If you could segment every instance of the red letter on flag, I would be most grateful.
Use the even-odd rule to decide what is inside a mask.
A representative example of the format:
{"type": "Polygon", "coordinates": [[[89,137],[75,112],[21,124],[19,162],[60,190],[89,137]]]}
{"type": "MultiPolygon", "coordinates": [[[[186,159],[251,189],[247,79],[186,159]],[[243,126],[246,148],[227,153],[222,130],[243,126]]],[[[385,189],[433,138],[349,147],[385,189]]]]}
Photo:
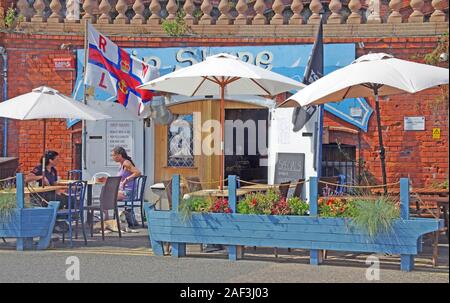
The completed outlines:
{"type": "Polygon", "coordinates": [[[99,35],[99,47],[105,54],[106,50],[106,46],[107,42],[105,38],[101,35],[99,35]]]}
{"type": "Polygon", "coordinates": [[[99,83],[99,87],[106,89],[107,89],[107,87],[104,82],[105,78],[105,74],[103,71],[102,74],[101,79],[99,83]]]}

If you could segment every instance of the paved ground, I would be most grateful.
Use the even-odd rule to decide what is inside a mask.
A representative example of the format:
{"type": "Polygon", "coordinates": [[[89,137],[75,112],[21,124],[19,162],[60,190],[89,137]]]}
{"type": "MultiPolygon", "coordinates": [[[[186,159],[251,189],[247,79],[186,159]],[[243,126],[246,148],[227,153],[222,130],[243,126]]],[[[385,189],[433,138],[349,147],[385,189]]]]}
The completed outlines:
{"type": "MultiPolygon", "coordinates": [[[[184,283],[247,282],[255,283],[264,282],[367,282],[366,272],[369,265],[364,264],[368,254],[350,254],[330,252],[323,265],[317,266],[309,265],[308,251],[294,249],[290,252],[285,249],[278,249],[279,257],[275,258],[272,248],[246,248],[244,259],[236,262],[227,261],[226,251],[200,252],[199,245],[189,245],[187,249],[187,257],[178,259],[167,256],[153,256],[145,229],[139,229],[139,233],[125,235],[121,240],[116,233],[108,234],[104,242],[97,234],[89,240],[88,247],[84,246],[80,239],[76,240],[73,249],[59,241],[55,242],[51,249],[44,251],[36,251],[16,252],[14,239],[8,239],[6,244],[0,241],[0,282],[66,282],[66,272],[72,263],[66,265],[67,257],[76,256],[80,262],[80,282],[180,282],[184,283]]],[[[440,282],[449,283],[449,260],[448,243],[443,236],[440,247],[439,267],[432,268],[430,239],[425,238],[424,252],[416,258],[416,267],[414,271],[407,273],[400,271],[399,256],[376,255],[380,258],[380,282],[412,282],[419,283],[440,282]]]]}

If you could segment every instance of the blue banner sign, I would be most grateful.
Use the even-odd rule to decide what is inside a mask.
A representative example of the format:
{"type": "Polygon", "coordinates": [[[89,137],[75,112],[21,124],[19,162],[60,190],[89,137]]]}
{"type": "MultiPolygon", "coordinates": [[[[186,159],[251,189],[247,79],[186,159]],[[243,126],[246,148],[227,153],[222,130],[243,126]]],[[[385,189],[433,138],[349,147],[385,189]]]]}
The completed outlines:
{"type": "MultiPolygon", "coordinates": [[[[242,60],[270,70],[301,82],[313,45],[303,45],[277,45],[255,46],[209,47],[200,46],[196,47],[150,48],[134,48],[126,50],[137,57],[158,68],[161,76],[187,66],[203,61],[206,57],[223,52],[237,56],[242,60]]],[[[373,111],[363,98],[347,99],[341,102],[326,104],[325,110],[350,123],[366,131],[370,115],[373,111]]],[[[324,44],[324,70],[326,74],[350,64],[355,58],[355,44],[324,44]]],[[[84,50],[77,50],[77,81],[73,95],[77,100],[82,100],[83,93],[82,74],[84,59],[84,50]]],[[[110,96],[100,90],[90,92],[96,100],[114,100],[116,96],[110,96]]]]}

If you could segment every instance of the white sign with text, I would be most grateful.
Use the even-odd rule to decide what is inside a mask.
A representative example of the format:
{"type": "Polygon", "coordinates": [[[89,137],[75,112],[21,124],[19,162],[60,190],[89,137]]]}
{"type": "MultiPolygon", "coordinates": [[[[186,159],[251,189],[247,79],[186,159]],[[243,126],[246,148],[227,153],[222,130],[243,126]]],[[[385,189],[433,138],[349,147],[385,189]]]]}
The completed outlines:
{"type": "Polygon", "coordinates": [[[106,121],[106,127],[107,151],[109,151],[106,156],[106,166],[117,166],[117,163],[114,162],[111,157],[110,154],[114,147],[119,146],[123,147],[126,151],[129,156],[133,158],[133,125],[133,121],[114,121],[106,121]]]}
{"type": "Polygon", "coordinates": [[[425,117],[421,116],[417,116],[419,117],[404,117],[404,130],[407,131],[421,131],[425,130],[425,117]]]}

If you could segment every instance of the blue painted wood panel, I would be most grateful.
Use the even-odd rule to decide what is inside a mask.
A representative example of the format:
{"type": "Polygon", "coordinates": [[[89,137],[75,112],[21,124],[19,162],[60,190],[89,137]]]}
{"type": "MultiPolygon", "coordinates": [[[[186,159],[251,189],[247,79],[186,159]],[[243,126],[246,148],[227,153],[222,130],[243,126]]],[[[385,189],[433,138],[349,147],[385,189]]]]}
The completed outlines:
{"type": "MultiPolygon", "coordinates": [[[[175,250],[174,256],[184,256],[185,248],[182,243],[222,244],[230,246],[229,253],[230,260],[236,260],[235,245],[310,249],[310,258],[311,264],[320,264],[320,250],[330,250],[360,252],[400,254],[402,259],[401,266],[402,270],[410,271],[413,267],[414,255],[418,253],[418,238],[427,233],[433,232],[443,227],[443,220],[419,218],[409,218],[409,200],[408,179],[401,179],[401,217],[394,221],[392,231],[388,233],[380,233],[375,238],[371,238],[364,232],[351,225],[351,219],[345,218],[326,218],[318,217],[317,192],[317,178],[311,177],[310,182],[310,210],[311,216],[291,216],[228,214],[214,213],[193,213],[189,221],[182,221],[177,208],[168,211],[156,211],[153,205],[147,203],[144,207],[147,215],[149,235],[155,254],[162,255],[162,242],[171,242],[175,250]]],[[[173,176],[173,191],[177,197],[173,200],[178,206],[179,198],[179,176],[173,176]]],[[[235,209],[234,178],[229,176],[231,198],[230,208],[235,209]]]]}
{"type": "Polygon", "coordinates": [[[177,213],[168,211],[157,211],[146,208],[149,222],[149,230],[154,241],[194,243],[209,243],[229,245],[284,247],[310,249],[321,249],[368,252],[384,252],[396,254],[417,254],[417,240],[420,235],[440,228],[443,224],[443,220],[423,219],[397,220],[394,224],[393,232],[388,234],[381,234],[372,239],[355,228],[350,226],[350,220],[339,218],[323,218],[300,216],[270,216],[231,214],[193,214],[189,222],[183,222],[177,213]]]}
{"type": "Polygon", "coordinates": [[[42,249],[47,248],[51,237],[56,217],[56,213],[59,206],[59,202],[50,202],[48,208],[19,208],[15,210],[9,218],[1,218],[0,223],[0,237],[11,237],[18,238],[17,245],[18,250],[21,250],[32,247],[29,244],[33,237],[39,237],[40,239],[38,249],[42,249]]]}

